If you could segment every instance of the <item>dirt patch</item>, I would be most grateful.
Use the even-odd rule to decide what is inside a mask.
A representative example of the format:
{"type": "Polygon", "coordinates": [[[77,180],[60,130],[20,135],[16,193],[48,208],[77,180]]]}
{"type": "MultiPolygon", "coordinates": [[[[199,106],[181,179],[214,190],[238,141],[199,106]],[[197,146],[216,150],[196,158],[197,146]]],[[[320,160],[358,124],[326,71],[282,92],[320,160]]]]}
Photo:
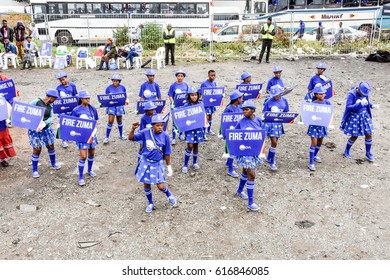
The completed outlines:
{"type": "MultiPolygon", "coordinates": [[[[276,157],[279,171],[271,172],[266,163],[259,168],[255,183],[255,199],[262,207],[259,213],[246,212],[246,202],[233,196],[239,180],[227,176],[223,155],[224,143],[215,136],[200,146],[199,159],[201,170],[184,175],[180,172],[183,162],[185,143],[181,140],[173,149],[172,165],[175,173],[168,181],[169,188],[178,199],[179,208],[171,209],[165,196],[154,188],[153,193],[157,209],[151,214],[145,213],[146,200],[142,187],[133,174],[136,164],[138,144],[118,139],[118,131],[115,123],[109,145],[102,145],[107,119],[103,108],[99,108],[98,136],[100,143],[96,150],[95,178],[86,177],[87,186],[81,189],[77,184],[78,151],[73,143],[68,149],[63,149],[58,140],[56,146],[58,161],[63,163],[62,170],[51,170],[47,151],[43,152],[40,161],[40,179],[32,179],[30,162],[31,152],[26,131],[15,127],[10,130],[18,155],[12,166],[0,169],[0,245],[2,259],[200,259],[204,258],[223,259],[389,259],[389,178],[387,164],[389,156],[389,101],[388,65],[347,58],[326,61],[328,66],[326,73],[333,81],[337,94],[331,101],[335,108],[334,128],[326,140],[327,144],[320,152],[323,163],[317,165],[317,172],[309,172],[307,168],[310,142],[305,125],[293,124],[285,125],[286,134],[280,139],[276,157]],[[376,160],[373,164],[364,159],[364,140],[360,137],[351,150],[353,161],[342,157],[347,138],[338,128],[344,109],[347,90],[362,80],[368,80],[373,87],[372,102],[381,104],[380,110],[372,111],[375,129],[373,150],[376,160]],[[36,211],[22,211],[16,207],[23,204],[36,206],[36,211]]],[[[286,86],[299,85],[288,97],[291,111],[298,111],[306,91],[306,87],[319,61],[309,59],[289,62],[285,60],[273,61],[269,64],[235,62],[194,64],[179,63],[179,67],[169,67],[157,71],[156,80],[160,85],[165,99],[170,84],[175,81],[174,73],[180,67],[187,72],[186,82],[198,86],[207,78],[208,69],[216,69],[218,86],[225,86],[228,92],[233,90],[243,70],[252,73],[254,82],[265,82],[271,77],[274,64],[279,64],[283,69],[283,79],[286,86]]],[[[19,100],[26,102],[43,95],[47,88],[55,88],[58,83],[53,69],[10,70],[4,74],[13,78],[22,94],[19,100]]],[[[91,103],[98,105],[96,94],[101,94],[110,83],[111,71],[77,70],[72,67],[67,69],[70,81],[76,83],[78,89],[88,89],[94,96],[91,103]]],[[[114,72],[122,75],[131,103],[124,118],[124,130],[128,132],[132,123],[141,117],[134,114],[140,84],[145,80],[144,71],[122,69],[114,72]]],[[[214,117],[213,130],[218,131],[221,107],[214,117]]],[[[255,103],[262,109],[263,98],[255,103]]]]}

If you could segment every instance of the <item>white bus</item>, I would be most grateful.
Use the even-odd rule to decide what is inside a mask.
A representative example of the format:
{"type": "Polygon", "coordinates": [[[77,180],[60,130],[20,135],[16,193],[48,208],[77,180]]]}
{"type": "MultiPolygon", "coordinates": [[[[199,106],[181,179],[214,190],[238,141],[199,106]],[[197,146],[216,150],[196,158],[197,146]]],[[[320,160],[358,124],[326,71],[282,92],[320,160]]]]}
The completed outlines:
{"type": "MultiPolygon", "coordinates": [[[[201,37],[210,31],[212,20],[211,15],[214,9],[213,4],[210,0],[184,0],[170,1],[150,0],[147,2],[143,2],[120,0],[114,0],[103,2],[88,0],[30,0],[32,17],[37,27],[40,40],[47,40],[56,42],[59,44],[70,44],[89,40],[98,41],[104,41],[109,37],[113,37],[113,32],[116,28],[126,26],[131,30],[137,29],[138,26],[153,22],[164,26],[168,23],[172,24],[177,33],[190,33],[195,37],[201,37]]],[[[231,3],[233,14],[229,16],[225,13],[226,23],[239,18],[237,7],[241,7],[247,1],[214,0],[223,6],[227,3],[231,3]]],[[[217,24],[224,23],[220,16],[217,24]]],[[[217,13],[219,8],[215,7],[217,13]]]]}
{"type": "Polygon", "coordinates": [[[384,32],[389,31],[390,23],[390,18],[388,12],[388,8],[390,0],[279,0],[270,2],[274,3],[267,6],[267,13],[263,15],[252,14],[244,16],[244,19],[257,20],[264,23],[270,16],[274,22],[288,32],[294,32],[298,29],[300,20],[304,21],[307,31],[317,28],[320,21],[325,28],[338,26],[339,22],[343,22],[343,24],[360,30],[373,31],[379,27],[384,32]]]}

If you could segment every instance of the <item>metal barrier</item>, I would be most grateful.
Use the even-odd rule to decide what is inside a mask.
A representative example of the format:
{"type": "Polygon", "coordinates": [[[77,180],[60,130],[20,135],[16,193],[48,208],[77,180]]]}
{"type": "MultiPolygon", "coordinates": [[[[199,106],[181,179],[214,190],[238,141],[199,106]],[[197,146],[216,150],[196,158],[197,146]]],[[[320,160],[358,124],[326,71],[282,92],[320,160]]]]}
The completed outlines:
{"type": "MultiPolygon", "coordinates": [[[[157,48],[164,46],[163,33],[167,24],[171,23],[176,32],[176,56],[180,59],[243,59],[258,57],[261,47],[261,29],[264,22],[250,18],[239,21],[226,21],[225,26],[216,31],[214,27],[216,22],[221,27],[221,21],[214,22],[213,18],[206,14],[182,14],[178,15],[166,14],[48,14],[36,16],[34,19],[40,40],[51,41],[58,45],[72,45],[76,48],[80,46],[90,47],[92,52],[100,45],[104,45],[107,38],[114,37],[118,48],[130,43],[133,36],[139,36],[144,49],[144,56],[154,56],[157,48]]],[[[324,22],[324,33],[321,38],[317,38],[313,22],[310,28],[306,28],[304,36],[298,39],[294,34],[298,27],[299,21],[292,11],[290,20],[284,23],[276,22],[277,31],[271,51],[273,57],[292,57],[324,55],[336,55],[353,53],[358,54],[368,54],[380,49],[389,50],[390,33],[383,34],[381,29],[376,26],[376,18],[374,14],[372,23],[359,32],[353,29],[349,32],[340,33],[339,20],[335,19],[329,19],[324,22]]],[[[7,19],[12,28],[20,18],[28,25],[32,19],[26,19],[26,14],[1,15],[7,19]]]]}

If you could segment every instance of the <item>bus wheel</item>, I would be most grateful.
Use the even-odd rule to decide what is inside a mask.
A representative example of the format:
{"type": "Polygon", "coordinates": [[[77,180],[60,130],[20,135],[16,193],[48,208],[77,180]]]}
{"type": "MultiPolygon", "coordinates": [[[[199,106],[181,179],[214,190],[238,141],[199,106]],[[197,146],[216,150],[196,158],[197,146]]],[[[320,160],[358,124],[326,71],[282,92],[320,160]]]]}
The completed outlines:
{"type": "Polygon", "coordinates": [[[57,35],[57,43],[60,45],[71,45],[73,43],[73,39],[71,33],[68,31],[59,31],[57,35]]]}

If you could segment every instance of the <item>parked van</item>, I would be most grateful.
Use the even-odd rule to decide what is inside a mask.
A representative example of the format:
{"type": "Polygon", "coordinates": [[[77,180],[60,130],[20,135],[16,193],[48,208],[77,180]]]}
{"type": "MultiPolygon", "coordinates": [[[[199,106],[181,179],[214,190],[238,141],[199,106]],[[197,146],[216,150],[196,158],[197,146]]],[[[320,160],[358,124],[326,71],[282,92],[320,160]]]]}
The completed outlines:
{"type": "Polygon", "coordinates": [[[213,31],[214,33],[226,26],[231,22],[237,21],[241,21],[242,20],[242,16],[240,13],[240,9],[237,7],[213,7],[211,11],[212,11],[212,17],[213,31]]]}
{"type": "Polygon", "coordinates": [[[215,33],[209,34],[202,39],[202,44],[208,43],[212,40],[214,42],[232,42],[236,41],[255,42],[261,38],[261,29],[264,22],[248,20],[244,20],[242,21],[238,21],[229,23],[228,25],[222,28],[215,33]]]}

